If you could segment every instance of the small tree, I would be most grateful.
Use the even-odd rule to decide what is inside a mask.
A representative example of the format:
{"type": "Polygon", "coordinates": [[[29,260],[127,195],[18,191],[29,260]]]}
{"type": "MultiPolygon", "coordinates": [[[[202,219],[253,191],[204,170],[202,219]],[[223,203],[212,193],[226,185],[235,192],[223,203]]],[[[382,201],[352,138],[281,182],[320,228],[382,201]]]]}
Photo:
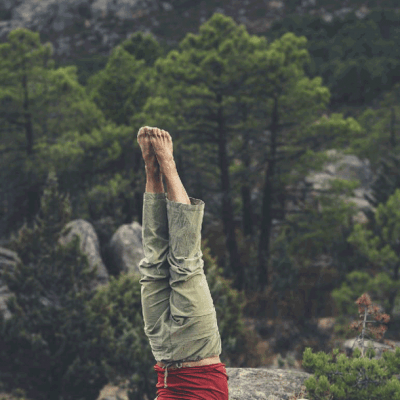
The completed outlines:
{"type": "MultiPolygon", "coordinates": [[[[380,313],[379,308],[377,305],[372,304],[370,297],[366,292],[363,295],[359,297],[355,303],[359,305],[358,309],[361,321],[355,321],[351,323],[350,328],[361,332],[358,338],[353,342],[353,348],[357,341],[361,344],[362,350],[362,357],[364,357],[364,352],[365,348],[364,343],[364,339],[368,334],[369,331],[374,339],[375,338],[380,341],[387,329],[387,326],[383,325],[380,325],[376,327],[370,325],[376,321],[367,320],[368,315],[372,315],[377,322],[382,321],[387,324],[390,319],[389,315],[380,313]]],[[[387,340],[384,340],[384,342],[390,345],[394,349],[394,344],[387,340]]],[[[385,348],[383,351],[387,351],[385,348]]]]}

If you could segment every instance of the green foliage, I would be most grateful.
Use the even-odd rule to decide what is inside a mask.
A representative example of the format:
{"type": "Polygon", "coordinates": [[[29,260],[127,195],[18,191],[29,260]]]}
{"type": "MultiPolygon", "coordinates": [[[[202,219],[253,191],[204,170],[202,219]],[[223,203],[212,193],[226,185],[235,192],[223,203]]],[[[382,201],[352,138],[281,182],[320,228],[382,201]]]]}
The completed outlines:
{"type": "Polygon", "coordinates": [[[0,45],[0,185],[0,195],[3,201],[7,199],[7,212],[2,217],[2,224],[7,226],[7,232],[16,231],[25,219],[31,222],[39,207],[40,190],[45,181],[48,168],[43,168],[44,174],[35,174],[31,165],[40,166],[42,160],[36,156],[36,146],[44,146],[55,143],[64,132],[77,130],[83,133],[88,132],[103,125],[105,121],[102,113],[88,97],[85,90],[77,81],[75,66],[55,69],[52,57],[52,48],[50,44],[42,45],[38,34],[21,28],[10,32],[7,42],[0,45]]]}
{"type": "Polygon", "coordinates": [[[286,32],[292,32],[299,36],[304,35],[308,40],[307,48],[312,58],[311,62],[307,69],[308,74],[312,76],[321,76],[331,91],[333,104],[338,105],[345,103],[363,104],[372,100],[384,90],[390,89],[393,83],[398,81],[400,65],[400,56],[399,49],[396,44],[400,33],[398,29],[399,21],[399,15],[388,9],[372,9],[368,15],[360,21],[352,11],[343,18],[336,17],[330,22],[324,21],[320,16],[291,14],[274,23],[266,35],[271,40],[281,37],[286,32]]]}
{"type": "MultiPolygon", "coordinates": [[[[397,277],[399,257],[398,247],[399,223],[400,219],[399,214],[400,190],[396,190],[394,194],[390,196],[386,204],[380,203],[376,210],[372,230],[368,229],[362,224],[356,224],[351,234],[347,239],[349,243],[356,247],[360,253],[366,256],[371,266],[375,269],[382,270],[382,274],[378,274],[373,280],[368,281],[367,276],[354,274],[352,276],[355,281],[361,277],[364,279],[364,283],[383,297],[387,297],[386,305],[391,313],[399,290],[399,282],[397,277]],[[388,291],[382,292],[383,287],[388,291]]],[[[341,290],[336,292],[337,299],[341,302],[342,306],[345,298],[345,293],[349,291],[344,285],[341,290]]],[[[361,290],[361,286],[356,289],[361,290]]]]}
{"type": "Polygon", "coordinates": [[[0,99],[2,106],[0,117],[4,122],[3,128],[19,127],[20,131],[26,122],[28,112],[31,119],[35,138],[45,136],[48,141],[57,137],[60,131],[79,129],[84,131],[101,125],[104,121],[102,114],[88,98],[83,87],[78,83],[76,67],[72,66],[58,69],[54,69],[54,62],[51,58],[53,51],[50,44],[42,45],[38,34],[22,28],[10,32],[7,42],[0,45],[1,60],[0,65],[0,99]]]}
{"type": "Polygon", "coordinates": [[[399,213],[400,189],[397,189],[394,194],[390,196],[386,204],[379,204],[375,213],[375,218],[374,231],[368,230],[361,224],[355,224],[353,233],[348,239],[349,242],[355,245],[365,254],[366,254],[373,264],[390,273],[395,268],[398,263],[400,254],[398,253],[397,244],[400,218],[399,213]]]}
{"type": "MultiPolygon", "coordinates": [[[[248,183],[262,187],[267,184],[261,176],[271,158],[276,157],[276,166],[270,179],[273,192],[265,202],[271,205],[278,195],[283,197],[285,184],[291,180],[290,172],[300,170],[305,174],[310,168],[302,157],[306,152],[307,160],[321,161],[317,151],[322,147],[334,146],[342,147],[351,136],[356,136],[361,129],[354,119],[343,120],[342,115],[333,115],[329,122],[310,127],[329,103],[330,91],[322,85],[321,78],[310,79],[304,75],[304,67],[309,61],[305,38],[289,33],[269,44],[265,39],[249,35],[243,26],[237,26],[231,18],[217,13],[200,27],[198,35],[188,34],[179,45],[179,50],[173,50],[164,58],[158,59],[154,66],[156,73],[154,90],[140,113],[132,117],[132,123],[163,127],[174,134],[174,145],[184,165],[195,169],[195,163],[186,155],[191,144],[207,145],[207,154],[216,154],[210,161],[218,173],[211,185],[226,193],[223,198],[237,200],[241,195],[241,188],[248,183]],[[244,163],[243,169],[233,167],[233,160],[244,163]],[[233,189],[230,173],[236,178],[233,189]],[[250,165],[255,177],[249,178],[250,165]],[[277,190],[276,181],[282,183],[277,190]],[[262,134],[268,129],[269,135],[262,134]]],[[[223,220],[225,231],[234,229],[229,224],[235,216],[230,214],[228,205],[223,220]]],[[[238,276],[241,272],[233,259],[224,267],[232,269],[232,274],[238,276]]],[[[189,190],[197,191],[192,179],[189,183],[189,190]]],[[[263,209],[261,218],[271,213],[263,209]]],[[[228,250],[232,257],[233,244],[228,250]]],[[[258,246],[266,248],[266,242],[258,246]]],[[[239,212],[240,203],[234,211],[239,212]]],[[[237,281],[244,282],[244,276],[237,281]]],[[[265,226],[269,221],[261,221],[265,226]]]]}
{"type": "Polygon", "coordinates": [[[370,161],[372,170],[377,172],[376,180],[373,186],[374,194],[379,203],[385,201],[394,191],[398,177],[396,162],[398,141],[396,134],[400,112],[400,82],[393,86],[389,92],[385,93],[381,100],[376,102],[374,108],[369,107],[364,110],[358,115],[357,120],[361,125],[363,133],[360,137],[354,138],[350,143],[348,151],[362,159],[366,158],[370,161]]]}
{"type": "MultiPolygon", "coordinates": [[[[380,313],[378,307],[373,305],[368,294],[364,293],[355,301],[359,306],[360,321],[351,323],[350,328],[362,332],[355,340],[361,341],[362,352],[358,347],[354,350],[350,359],[342,352],[338,357],[339,349],[335,349],[329,354],[322,352],[313,355],[311,347],[306,348],[303,354],[302,367],[307,371],[315,374],[304,382],[311,400],[334,400],[344,399],[348,400],[375,399],[400,399],[400,383],[394,375],[399,373],[400,369],[399,357],[400,349],[396,348],[395,352],[390,352],[385,348],[380,359],[373,359],[376,353],[370,341],[364,357],[365,344],[364,340],[370,332],[378,339],[382,338],[387,327],[383,325],[376,327],[371,326],[372,322],[387,323],[391,319],[388,315],[380,313]],[[368,320],[367,316],[373,316],[375,320],[368,320]]],[[[389,343],[392,348],[396,347],[389,343]]]]}
{"type": "Polygon", "coordinates": [[[144,60],[138,60],[121,46],[117,46],[113,51],[109,59],[105,68],[89,78],[88,85],[88,90],[92,99],[103,112],[106,118],[118,124],[123,124],[128,125],[131,117],[143,107],[150,92],[148,81],[151,73],[150,69],[146,67],[144,60]]]}
{"type": "Polygon", "coordinates": [[[202,249],[204,264],[204,270],[216,310],[219,330],[221,335],[222,349],[221,360],[228,366],[241,367],[258,366],[261,355],[256,349],[257,339],[254,332],[250,331],[245,325],[243,311],[245,304],[245,298],[244,293],[236,290],[231,287],[231,281],[222,277],[222,268],[219,268],[215,258],[211,256],[207,238],[202,241],[202,249]]]}
{"type": "Polygon", "coordinates": [[[128,396],[130,400],[136,400],[143,399],[145,394],[148,398],[154,398],[156,394],[156,387],[157,377],[153,367],[155,363],[148,340],[144,332],[141,302],[141,292],[139,280],[136,276],[123,274],[116,278],[111,276],[109,282],[106,286],[99,288],[94,296],[87,304],[88,318],[94,326],[98,325],[102,327],[102,335],[110,341],[107,347],[107,363],[110,367],[108,378],[113,385],[120,385],[128,378],[128,396]]]}
{"type": "Polygon", "coordinates": [[[388,274],[383,272],[379,273],[372,277],[366,272],[362,271],[353,271],[346,275],[346,281],[342,283],[341,287],[333,291],[331,295],[335,302],[340,314],[349,316],[355,313],[357,308],[354,304],[355,300],[363,293],[366,291],[379,300],[385,309],[389,309],[389,303],[387,297],[387,293],[394,290],[399,287],[399,283],[390,278],[388,274]]]}
{"type": "Polygon", "coordinates": [[[304,382],[309,394],[311,400],[318,399],[330,399],[334,400],[339,399],[353,400],[364,399],[387,399],[400,398],[400,384],[396,377],[389,375],[388,367],[395,371],[398,371],[394,359],[400,355],[400,350],[396,350],[396,354],[388,353],[384,353],[383,359],[377,360],[371,359],[375,355],[373,350],[368,353],[368,358],[360,358],[361,353],[359,349],[355,349],[351,358],[347,358],[345,354],[341,354],[337,356],[340,350],[336,349],[329,355],[322,352],[313,355],[311,348],[307,348],[304,352],[303,357],[303,366],[307,372],[311,372],[315,374],[304,382]]]}
{"type": "Polygon", "coordinates": [[[352,258],[351,247],[346,241],[352,230],[352,217],[357,213],[353,205],[345,203],[340,197],[344,194],[349,195],[359,183],[338,179],[330,181],[331,188],[324,193],[319,194],[315,201],[309,201],[301,205],[302,213],[294,213],[287,216],[284,224],[280,227],[278,236],[271,245],[271,260],[274,273],[271,285],[279,301],[281,312],[301,323],[304,319],[312,316],[312,310],[309,302],[298,301],[306,296],[314,302],[318,298],[318,305],[315,311],[318,315],[323,310],[324,302],[324,293],[335,284],[342,274],[346,273],[348,268],[352,267],[352,258]],[[329,255],[326,265],[320,266],[315,263],[321,255],[329,255]],[[312,296],[308,294],[312,291],[312,296]]]}
{"type": "Polygon", "coordinates": [[[63,188],[73,196],[73,206],[76,217],[86,218],[92,221],[105,217],[114,217],[116,225],[131,222],[133,215],[135,190],[143,191],[144,184],[142,174],[136,176],[135,171],[141,164],[141,156],[136,137],[131,128],[110,123],[103,126],[99,129],[94,129],[89,133],[82,133],[71,131],[61,136],[54,144],[50,145],[44,143],[37,145],[37,153],[42,163],[30,163],[29,167],[39,175],[43,174],[46,169],[55,168],[63,188]]]}
{"type": "Polygon", "coordinates": [[[154,37],[149,33],[145,34],[139,31],[140,32],[136,32],[127,39],[119,45],[130,54],[134,56],[136,60],[144,60],[147,67],[152,67],[157,59],[163,55],[163,49],[154,37]]]}
{"type": "Polygon", "coordinates": [[[0,376],[3,386],[7,390],[17,387],[25,390],[29,398],[36,399],[59,399],[61,395],[65,399],[96,399],[100,389],[106,382],[106,366],[102,362],[104,344],[98,343],[97,335],[101,327],[90,325],[86,315],[85,302],[92,296],[90,288],[96,275],[96,269],[89,270],[87,256],[80,252],[78,236],[66,246],[58,245],[61,226],[68,222],[71,211],[68,199],[58,194],[56,178],[53,171],[49,175],[45,191],[41,200],[41,214],[36,220],[32,229],[24,225],[10,244],[11,249],[18,252],[21,261],[14,270],[3,273],[2,278],[14,294],[8,301],[8,306],[13,316],[7,320],[1,317],[0,376]]]}
{"type": "MultiPolygon", "coordinates": [[[[109,56],[100,54],[94,54],[90,55],[85,55],[78,58],[72,61],[73,65],[77,66],[77,72],[78,80],[81,85],[86,86],[90,77],[97,73],[105,67],[107,63],[109,56]]],[[[64,64],[60,63],[59,66],[65,66],[69,64],[64,64]]]]}
{"type": "Polygon", "coordinates": [[[380,164],[376,174],[376,177],[372,185],[373,199],[369,200],[375,207],[381,203],[386,203],[388,199],[395,191],[400,185],[400,158],[398,154],[388,153],[385,157],[381,157],[380,164]]]}

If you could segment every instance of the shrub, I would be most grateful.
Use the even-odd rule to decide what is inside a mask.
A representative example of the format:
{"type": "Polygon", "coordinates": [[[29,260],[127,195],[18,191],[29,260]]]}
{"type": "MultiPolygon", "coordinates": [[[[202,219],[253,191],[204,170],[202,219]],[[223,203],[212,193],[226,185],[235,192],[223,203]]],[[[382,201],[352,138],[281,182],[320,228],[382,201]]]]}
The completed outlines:
{"type": "MultiPolygon", "coordinates": [[[[369,295],[365,293],[355,301],[359,306],[359,313],[362,320],[351,324],[350,329],[362,331],[356,340],[361,342],[362,352],[357,347],[353,352],[352,356],[348,358],[342,351],[339,356],[339,349],[335,349],[329,354],[322,352],[313,355],[311,348],[306,348],[303,354],[303,368],[307,371],[315,374],[304,382],[311,400],[336,400],[340,399],[351,400],[359,400],[378,399],[383,400],[400,399],[400,382],[393,375],[400,372],[400,348],[396,348],[396,353],[389,352],[385,349],[380,360],[372,359],[376,354],[374,348],[370,346],[365,352],[364,339],[370,334],[380,340],[388,327],[382,325],[375,327],[369,325],[373,322],[367,319],[368,315],[373,315],[375,320],[387,323],[390,319],[388,315],[379,313],[378,307],[371,304],[369,295]]],[[[389,341],[385,341],[389,346],[394,347],[389,341]]]]}
{"type": "Polygon", "coordinates": [[[144,332],[141,302],[141,289],[139,279],[134,275],[127,275],[123,272],[118,278],[111,276],[108,285],[98,289],[96,294],[87,304],[87,314],[92,326],[102,326],[100,333],[108,340],[105,355],[108,367],[108,377],[109,383],[120,386],[127,381],[128,396],[130,400],[136,400],[143,399],[145,394],[148,398],[155,399],[157,377],[153,367],[155,363],[148,340],[144,332]]]}

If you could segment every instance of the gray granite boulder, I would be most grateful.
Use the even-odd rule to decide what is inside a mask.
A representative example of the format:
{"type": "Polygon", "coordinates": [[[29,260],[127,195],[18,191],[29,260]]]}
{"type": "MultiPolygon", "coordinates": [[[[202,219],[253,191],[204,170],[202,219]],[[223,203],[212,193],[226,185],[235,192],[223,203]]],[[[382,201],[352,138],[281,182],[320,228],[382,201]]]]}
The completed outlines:
{"type": "MultiPolygon", "coordinates": [[[[376,355],[372,358],[377,359],[381,359],[383,352],[383,350],[387,350],[391,352],[395,352],[396,348],[400,346],[400,342],[392,341],[388,341],[396,347],[394,349],[387,344],[374,341],[370,340],[364,340],[364,348],[367,349],[370,345],[375,349],[376,355]]],[[[352,338],[354,339],[349,339],[343,342],[342,347],[346,352],[346,353],[349,358],[352,354],[355,348],[359,348],[362,351],[361,341],[356,338],[352,338]]]]}
{"type": "MultiPolygon", "coordinates": [[[[4,271],[12,272],[16,265],[20,260],[16,252],[10,250],[2,247],[0,247],[0,275],[4,271]]],[[[0,313],[3,314],[6,320],[10,318],[11,314],[6,304],[7,299],[13,294],[9,289],[7,285],[0,279],[0,313]]]]}
{"type": "Polygon", "coordinates": [[[273,370],[269,369],[249,368],[227,368],[229,392],[229,400],[288,400],[294,396],[298,396],[299,400],[306,398],[306,388],[302,383],[312,375],[308,373],[296,370],[286,369],[279,369],[273,370]]]}
{"type": "Polygon", "coordinates": [[[142,237],[142,226],[136,221],[131,224],[127,224],[120,226],[114,234],[109,245],[109,251],[110,259],[114,264],[113,268],[120,272],[137,275],[139,278],[140,274],[138,267],[139,263],[144,256],[142,237]]]}
{"type": "Polygon", "coordinates": [[[97,281],[93,283],[96,285],[94,286],[107,284],[109,280],[109,275],[100,255],[99,241],[96,233],[92,225],[88,222],[81,219],[71,221],[65,226],[64,230],[71,228],[68,233],[61,236],[59,240],[59,243],[64,245],[70,242],[75,235],[80,236],[80,248],[88,257],[89,264],[92,269],[97,265],[98,270],[97,281]]]}
{"type": "MultiPolygon", "coordinates": [[[[310,187],[305,196],[305,202],[314,202],[319,195],[319,190],[329,190],[331,181],[338,178],[352,181],[359,180],[360,184],[359,188],[354,190],[354,196],[348,197],[342,195],[341,197],[346,203],[353,202],[358,212],[353,218],[354,222],[363,223],[367,221],[367,216],[365,211],[375,211],[375,208],[366,200],[364,195],[374,198],[371,188],[373,177],[369,159],[361,160],[356,155],[345,155],[335,149],[331,149],[326,152],[330,160],[325,163],[321,171],[316,172],[312,172],[302,181],[293,187],[287,186],[287,190],[295,189],[295,193],[299,193],[303,190],[306,191],[306,186],[310,187]]],[[[287,207],[288,210],[298,210],[297,201],[289,200],[287,207]]],[[[321,205],[318,206],[321,211],[321,205]]]]}

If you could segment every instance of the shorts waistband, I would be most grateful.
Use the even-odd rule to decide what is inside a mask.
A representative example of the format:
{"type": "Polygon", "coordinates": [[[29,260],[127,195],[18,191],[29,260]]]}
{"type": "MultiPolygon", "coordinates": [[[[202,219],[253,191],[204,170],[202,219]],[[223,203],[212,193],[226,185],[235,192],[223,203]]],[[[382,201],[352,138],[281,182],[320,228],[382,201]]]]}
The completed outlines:
{"type": "Polygon", "coordinates": [[[173,370],[184,368],[203,368],[201,369],[209,368],[213,368],[218,367],[222,365],[224,366],[226,365],[220,362],[211,364],[198,365],[190,367],[190,362],[183,362],[185,363],[180,362],[172,361],[167,363],[162,367],[156,364],[153,368],[158,372],[162,372],[163,368],[164,370],[164,388],[168,388],[167,382],[168,372],[168,368],[170,371],[173,370]]]}

